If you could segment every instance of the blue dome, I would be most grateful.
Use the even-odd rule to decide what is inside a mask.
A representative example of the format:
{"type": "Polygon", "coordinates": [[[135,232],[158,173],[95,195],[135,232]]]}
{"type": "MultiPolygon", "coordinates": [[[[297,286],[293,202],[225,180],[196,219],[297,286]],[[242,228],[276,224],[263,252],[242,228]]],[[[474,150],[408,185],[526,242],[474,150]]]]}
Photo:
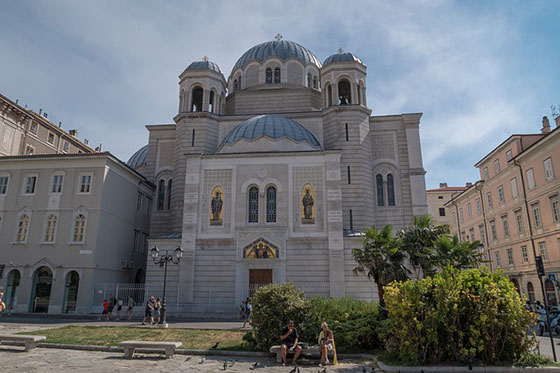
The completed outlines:
{"type": "Polygon", "coordinates": [[[232,71],[247,64],[251,61],[263,61],[269,57],[278,57],[284,60],[294,57],[306,64],[313,64],[320,68],[321,64],[318,58],[310,51],[301,45],[297,43],[280,39],[259,44],[246,51],[237,61],[232,71]]]}
{"type": "Polygon", "coordinates": [[[133,154],[127,162],[127,165],[132,168],[135,169],[143,165],[146,165],[146,162],[148,150],[148,145],[145,145],[133,154]]]}
{"type": "Polygon", "coordinates": [[[192,70],[203,70],[208,69],[216,72],[221,74],[221,72],[217,64],[214,63],[208,60],[204,60],[200,61],[196,61],[191,63],[185,70],[185,71],[192,70]]]}
{"type": "Polygon", "coordinates": [[[323,66],[325,66],[333,62],[350,62],[354,61],[363,64],[361,60],[356,56],[353,54],[349,52],[345,52],[341,49],[338,49],[340,50],[336,53],[326,58],[323,64],[323,66]]]}
{"type": "Polygon", "coordinates": [[[252,118],[234,127],[227,135],[222,142],[222,145],[227,144],[232,145],[242,138],[251,141],[263,137],[267,137],[274,139],[287,138],[297,143],[306,142],[314,148],[320,149],[320,143],[310,131],[301,124],[291,119],[283,117],[270,115],[260,115],[252,118]]]}

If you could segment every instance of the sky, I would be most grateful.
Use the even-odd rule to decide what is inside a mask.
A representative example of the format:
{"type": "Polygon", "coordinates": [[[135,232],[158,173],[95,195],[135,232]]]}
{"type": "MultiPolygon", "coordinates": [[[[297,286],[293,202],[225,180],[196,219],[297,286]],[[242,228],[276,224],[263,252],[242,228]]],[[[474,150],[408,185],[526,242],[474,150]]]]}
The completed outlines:
{"type": "Polygon", "coordinates": [[[0,0],[0,93],[36,111],[46,111],[49,119],[67,129],[77,129],[80,139],[87,139],[92,147],[100,145],[125,161],[148,141],[147,124],[172,123],[178,107],[178,75],[192,62],[206,56],[218,65],[227,79],[236,60],[252,46],[273,39],[277,33],[308,48],[322,61],[340,48],[355,54],[367,65],[367,99],[373,115],[422,112],[420,133],[427,188],[435,188],[442,182],[457,186],[478,180],[480,175],[473,165],[511,134],[539,132],[545,114],[552,120],[552,104],[560,111],[560,1],[481,1],[422,0],[400,1],[261,1],[31,0],[0,0]]]}

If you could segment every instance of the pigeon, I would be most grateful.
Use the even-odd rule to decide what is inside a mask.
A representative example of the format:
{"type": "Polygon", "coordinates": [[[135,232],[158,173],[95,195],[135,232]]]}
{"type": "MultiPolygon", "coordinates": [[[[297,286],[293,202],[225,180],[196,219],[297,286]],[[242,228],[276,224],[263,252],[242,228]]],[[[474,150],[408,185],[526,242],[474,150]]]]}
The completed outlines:
{"type": "Polygon", "coordinates": [[[291,370],[290,369],[289,373],[296,373],[298,371],[298,367],[296,366],[291,370]]]}
{"type": "Polygon", "coordinates": [[[186,357],[185,362],[191,360],[192,356],[187,356],[187,359],[186,357]]]}
{"type": "Polygon", "coordinates": [[[367,370],[365,366],[363,366],[362,369],[362,373],[367,373],[367,370]]]}
{"type": "Polygon", "coordinates": [[[223,369],[224,371],[227,370],[228,364],[227,359],[225,362],[224,360],[223,369]]]}
{"type": "Polygon", "coordinates": [[[324,368],[319,370],[318,373],[326,373],[327,372],[327,368],[325,366],[324,368]]]}
{"type": "Polygon", "coordinates": [[[203,356],[199,362],[199,364],[200,364],[204,363],[205,359],[203,356]]]}
{"type": "Polygon", "coordinates": [[[213,350],[217,348],[220,342],[219,341],[215,343],[210,349],[213,350]]]}
{"type": "Polygon", "coordinates": [[[250,368],[250,370],[253,370],[257,368],[258,366],[258,362],[256,362],[252,364],[250,368]]]}

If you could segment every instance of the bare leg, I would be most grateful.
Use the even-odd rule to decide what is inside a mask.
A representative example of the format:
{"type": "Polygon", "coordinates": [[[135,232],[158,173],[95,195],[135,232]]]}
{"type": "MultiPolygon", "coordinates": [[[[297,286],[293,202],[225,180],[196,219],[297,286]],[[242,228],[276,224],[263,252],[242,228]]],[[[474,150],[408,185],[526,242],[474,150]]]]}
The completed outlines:
{"type": "Polygon", "coordinates": [[[320,355],[320,364],[324,364],[322,363],[326,360],[324,359],[326,352],[327,354],[326,350],[326,346],[324,345],[321,346],[320,355]]]}
{"type": "Polygon", "coordinates": [[[286,360],[286,352],[287,348],[285,344],[281,345],[282,359],[282,363],[285,364],[286,360]]]}
{"type": "Polygon", "coordinates": [[[302,350],[301,346],[297,345],[293,361],[295,363],[300,354],[301,354],[302,350]]]}

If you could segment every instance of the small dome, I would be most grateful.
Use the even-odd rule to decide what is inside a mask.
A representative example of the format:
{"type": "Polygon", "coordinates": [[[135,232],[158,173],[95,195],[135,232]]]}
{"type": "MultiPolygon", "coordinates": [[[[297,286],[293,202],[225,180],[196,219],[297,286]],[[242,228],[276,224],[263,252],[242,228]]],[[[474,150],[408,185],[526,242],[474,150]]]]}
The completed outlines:
{"type": "Polygon", "coordinates": [[[205,57],[203,60],[199,61],[195,61],[190,64],[185,70],[186,71],[203,70],[211,70],[221,74],[221,72],[217,64],[210,61],[205,57]]]}
{"type": "Polygon", "coordinates": [[[286,138],[296,143],[306,143],[312,148],[309,150],[316,150],[320,149],[320,143],[310,131],[301,124],[291,119],[283,117],[270,115],[260,115],[252,118],[234,127],[226,136],[222,142],[222,147],[225,145],[234,145],[238,140],[245,139],[249,141],[253,141],[263,137],[275,140],[286,138]]]}
{"type": "Polygon", "coordinates": [[[148,150],[148,145],[145,145],[133,154],[127,162],[127,165],[132,168],[135,169],[141,166],[146,165],[146,162],[148,150]]]}
{"type": "Polygon", "coordinates": [[[354,61],[363,64],[361,60],[356,56],[350,52],[346,52],[341,49],[338,49],[340,50],[336,53],[326,58],[323,64],[323,66],[325,66],[333,62],[350,62],[354,61]]]}
{"type": "Polygon", "coordinates": [[[232,72],[236,69],[245,65],[251,61],[263,61],[269,57],[278,57],[283,60],[286,60],[293,57],[298,59],[305,64],[313,64],[320,68],[321,64],[318,58],[310,51],[308,49],[297,43],[292,41],[282,40],[281,36],[277,36],[276,40],[262,43],[251,48],[242,55],[238,60],[232,70],[232,72]]]}

